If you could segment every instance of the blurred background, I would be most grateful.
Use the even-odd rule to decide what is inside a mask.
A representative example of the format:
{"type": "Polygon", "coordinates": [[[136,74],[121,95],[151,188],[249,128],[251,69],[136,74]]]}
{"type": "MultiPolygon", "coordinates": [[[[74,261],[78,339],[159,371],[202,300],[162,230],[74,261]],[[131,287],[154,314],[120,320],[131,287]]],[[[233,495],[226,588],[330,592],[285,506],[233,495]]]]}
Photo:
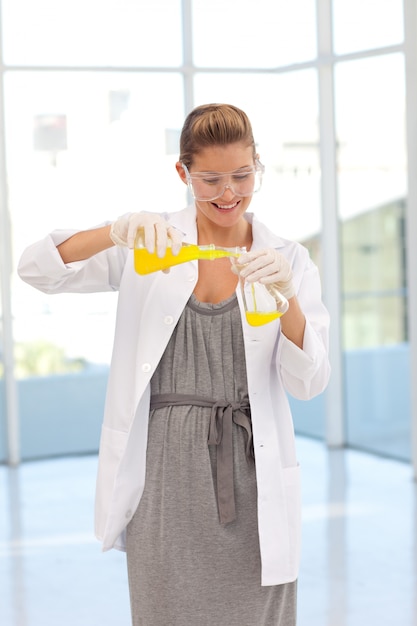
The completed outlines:
{"type": "Polygon", "coordinates": [[[291,401],[297,435],[333,449],[349,449],[399,462],[413,476],[417,475],[417,143],[417,0],[239,0],[0,0],[0,68],[0,463],[13,466],[30,461],[97,453],[109,361],[111,354],[117,294],[47,296],[22,283],[15,272],[22,249],[55,228],[88,228],[132,210],[177,210],[186,205],[186,192],[175,171],[180,130],[187,112],[200,103],[229,102],[245,110],[251,119],[260,157],[266,168],[262,192],[253,198],[252,210],[278,234],[305,244],[320,269],[325,302],[332,316],[331,337],[332,380],[326,393],[308,403],[291,401]]]}

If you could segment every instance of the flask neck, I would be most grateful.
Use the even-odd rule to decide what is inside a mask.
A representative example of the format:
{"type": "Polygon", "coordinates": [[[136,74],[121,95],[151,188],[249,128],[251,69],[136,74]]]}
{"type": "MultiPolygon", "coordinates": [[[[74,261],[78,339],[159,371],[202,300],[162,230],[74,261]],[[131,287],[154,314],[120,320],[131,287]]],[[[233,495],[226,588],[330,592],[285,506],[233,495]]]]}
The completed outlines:
{"type": "MultiPolygon", "coordinates": [[[[214,250],[220,253],[223,252],[227,255],[238,256],[246,252],[246,247],[238,247],[240,246],[230,247],[217,246],[214,244],[207,244],[203,245],[198,245],[199,250],[204,251],[214,250]]],[[[189,244],[184,244],[187,245],[189,244]]]]}

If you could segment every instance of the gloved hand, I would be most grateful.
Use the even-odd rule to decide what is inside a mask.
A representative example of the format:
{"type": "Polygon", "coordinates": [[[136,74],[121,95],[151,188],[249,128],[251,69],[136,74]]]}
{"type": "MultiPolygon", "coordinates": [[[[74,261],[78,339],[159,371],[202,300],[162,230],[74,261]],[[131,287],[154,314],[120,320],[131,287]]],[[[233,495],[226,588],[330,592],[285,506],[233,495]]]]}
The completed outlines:
{"type": "Polygon", "coordinates": [[[289,299],[295,295],[295,291],[292,279],[292,270],[286,258],[275,249],[269,248],[257,251],[250,251],[240,256],[232,266],[232,271],[244,278],[249,282],[259,281],[260,283],[264,284],[274,297],[274,289],[277,289],[285,298],[289,299]]]}
{"type": "Polygon", "coordinates": [[[178,254],[182,243],[183,233],[171,225],[159,215],[155,213],[140,212],[138,213],[129,213],[122,216],[112,223],[110,233],[110,237],[115,244],[133,248],[138,229],[144,228],[144,240],[145,246],[149,253],[153,253],[156,248],[157,257],[164,258],[169,239],[171,242],[171,248],[174,255],[178,254]]]}

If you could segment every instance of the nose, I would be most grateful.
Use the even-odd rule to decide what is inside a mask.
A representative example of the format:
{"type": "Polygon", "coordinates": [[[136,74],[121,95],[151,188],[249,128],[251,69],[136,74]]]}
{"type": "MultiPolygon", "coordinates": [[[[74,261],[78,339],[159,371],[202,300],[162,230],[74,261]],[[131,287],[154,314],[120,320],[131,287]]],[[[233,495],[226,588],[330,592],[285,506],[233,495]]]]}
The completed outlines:
{"type": "Polygon", "coordinates": [[[226,198],[228,199],[232,199],[235,195],[235,193],[231,185],[227,184],[226,184],[220,197],[224,199],[226,198]]]}

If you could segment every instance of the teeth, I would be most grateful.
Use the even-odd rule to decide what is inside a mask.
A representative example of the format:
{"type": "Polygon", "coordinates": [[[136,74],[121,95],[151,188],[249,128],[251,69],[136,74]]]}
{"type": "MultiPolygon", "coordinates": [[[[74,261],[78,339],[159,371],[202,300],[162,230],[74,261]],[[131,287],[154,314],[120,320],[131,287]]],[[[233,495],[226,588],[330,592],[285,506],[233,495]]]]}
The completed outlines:
{"type": "Polygon", "coordinates": [[[220,205],[218,204],[217,206],[222,209],[229,209],[234,208],[237,204],[237,202],[233,203],[235,204],[229,205],[220,205]]]}

